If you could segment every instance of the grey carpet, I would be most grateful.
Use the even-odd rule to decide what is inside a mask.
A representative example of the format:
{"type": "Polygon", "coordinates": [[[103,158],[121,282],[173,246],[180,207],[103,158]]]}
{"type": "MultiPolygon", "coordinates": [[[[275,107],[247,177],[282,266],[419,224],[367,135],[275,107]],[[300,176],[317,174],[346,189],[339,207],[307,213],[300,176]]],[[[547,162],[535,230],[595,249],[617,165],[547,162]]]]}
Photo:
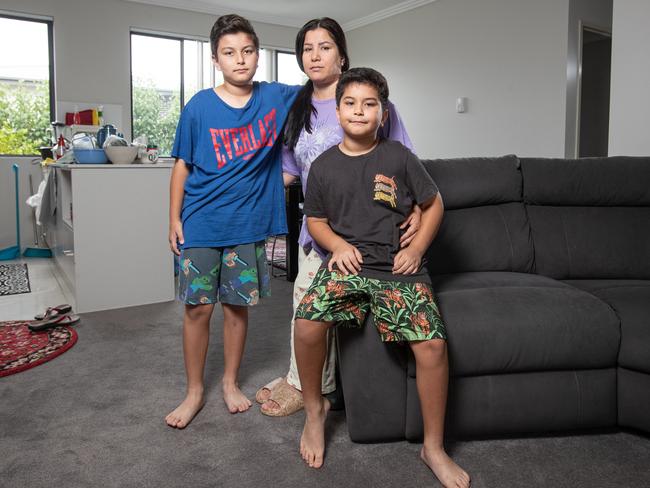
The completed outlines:
{"type": "MultiPolygon", "coordinates": [[[[371,445],[353,444],[347,436],[344,412],[333,412],[329,418],[326,466],[317,472],[304,466],[297,452],[303,414],[277,419],[260,415],[257,406],[245,414],[230,415],[221,401],[218,382],[222,369],[220,326],[221,313],[214,314],[207,372],[207,404],[190,426],[181,432],[164,426],[163,418],[182,398],[185,384],[181,344],[181,305],[169,303],[85,314],[77,328],[80,340],[72,349],[51,362],[0,380],[0,486],[5,487],[227,487],[328,487],[348,485],[367,487],[405,487],[438,486],[418,458],[419,445],[403,442],[371,445]]],[[[629,431],[592,434],[450,442],[449,451],[473,476],[472,487],[631,487],[650,486],[650,438],[629,431]]],[[[288,363],[291,284],[280,278],[272,281],[273,297],[251,311],[248,343],[241,374],[242,388],[252,398],[257,387],[285,372],[288,363]]]]}

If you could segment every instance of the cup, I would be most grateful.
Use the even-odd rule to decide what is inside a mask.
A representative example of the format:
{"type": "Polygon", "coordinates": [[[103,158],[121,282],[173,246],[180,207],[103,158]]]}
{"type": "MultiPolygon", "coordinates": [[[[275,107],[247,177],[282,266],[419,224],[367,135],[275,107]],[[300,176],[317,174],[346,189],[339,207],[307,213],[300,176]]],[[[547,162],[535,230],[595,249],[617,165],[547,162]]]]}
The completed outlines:
{"type": "Polygon", "coordinates": [[[147,148],[147,159],[149,163],[155,163],[158,161],[158,157],[159,155],[157,146],[149,145],[147,148]]]}

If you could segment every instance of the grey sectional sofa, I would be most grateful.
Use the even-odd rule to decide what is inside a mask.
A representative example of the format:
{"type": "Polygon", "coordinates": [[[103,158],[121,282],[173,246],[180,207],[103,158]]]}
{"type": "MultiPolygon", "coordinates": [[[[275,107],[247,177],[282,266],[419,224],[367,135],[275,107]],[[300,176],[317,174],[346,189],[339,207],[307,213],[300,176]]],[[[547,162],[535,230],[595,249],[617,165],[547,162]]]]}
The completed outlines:
{"type": "MultiPolygon", "coordinates": [[[[442,193],[446,209],[443,224],[427,255],[440,310],[447,327],[451,374],[447,415],[448,433],[458,437],[483,437],[622,426],[650,432],[650,158],[531,159],[507,156],[499,158],[482,158],[424,161],[442,193]]],[[[382,344],[371,321],[363,330],[338,329],[337,342],[340,374],[350,437],[357,442],[422,439],[422,425],[412,356],[407,346],[382,344]]]]}

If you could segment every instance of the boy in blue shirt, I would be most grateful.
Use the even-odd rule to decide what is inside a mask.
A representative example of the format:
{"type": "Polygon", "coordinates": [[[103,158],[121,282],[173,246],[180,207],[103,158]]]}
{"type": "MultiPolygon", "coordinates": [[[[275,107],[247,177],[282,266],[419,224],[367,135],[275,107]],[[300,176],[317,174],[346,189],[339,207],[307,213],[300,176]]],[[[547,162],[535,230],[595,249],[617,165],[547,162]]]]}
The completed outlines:
{"type": "Polygon", "coordinates": [[[321,377],[328,329],[336,323],[357,327],[363,326],[368,310],[373,312],[375,324],[383,341],[407,341],[414,354],[417,371],[417,385],[424,425],[424,443],[420,457],[445,487],[466,488],[470,482],[469,475],[446,454],[443,445],[445,407],[447,398],[448,366],[445,327],[439,314],[423,258],[442,221],[443,205],[435,184],[419,160],[400,143],[378,138],[377,131],[387,118],[388,86],[382,74],[368,68],[354,68],[342,74],[336,89],[337,116],[344,133],[343,141],[320,155],[312,165],[308,179],[304,208],[310,234],[319,245],[330,253],[309,287],[295,313],[294,342],[306,417],[300,444],[301,455],[308,465],[315,468],[322,467],[325,449],[324,426],[329,404],[321,394],[321,377]],[[420,229],[407,247],[400,248],[400,226],[415,204],[422,209],[420,229]]]}
{"type": "Polygon", "coordinates": [[[231,413],[245,412],[252,404],[238,387],[237,376],[244,349],[248,322],[248,307],[269,294],[269,281],[264,245],[267,236],[287,233],[280,153],[281,149],[279,136],[291,105],[300,88],[275,83],[253,82],[259,58],[259,42],[251,23],[237,15],[226,15],[218,18],[211,30],[210,39],[214,64],[223,73],[224,83],[216,88],[199,91],[185,106],[178,125],[172,155],[176,160],[172,173],[170,189],[170,223],[169,240],[172,251],[180,257],[179,298],[184,301],[183,345],[187,382],[187,392],[184,401],[165,418],[170,427],[185,428],[203,405],[203,374],[209,339],[209,325],[215,304],[221,301],[224,318],[224,373],[222,381],[223,398],[231,413]]]}

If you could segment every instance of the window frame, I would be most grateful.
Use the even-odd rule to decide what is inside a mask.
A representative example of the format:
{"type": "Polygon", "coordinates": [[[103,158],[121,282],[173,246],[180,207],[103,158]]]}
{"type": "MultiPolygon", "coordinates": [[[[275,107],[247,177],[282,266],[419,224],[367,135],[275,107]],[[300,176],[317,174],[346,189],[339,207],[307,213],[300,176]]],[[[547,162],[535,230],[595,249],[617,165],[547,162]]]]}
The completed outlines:
{"type": "MultiPolygon", "coordinates": [[[[26,14],[18,14],[7,12],[0,10],[0,18],[46,24],[47,28],[48,50],[48,70],[49,78],[48,82],[49,96],[50,125],[56,118],[55,76],[54,63],[54,44],[53,27],[54,21],[52,18],[26,14]]],[[[0,154],[0,157],[31,157],[39,155],[37,152],[33,154],[0,154]]]]}
{"type": "Polygon", "coordinates": [[[137,29],[131,29],[129,33],[129,74],[130,96],[130,121],[131,141],[134,136],[133,130],[134,122],[134,115],[133,111],[134,107],[133,96],[134,92],[133,79],[133,35],[152,37],[162,39],[180,41],[180,94],[179,98],[181,106],[181,112],[185,105],[184,94],[184,47],[183,40],[201,41],[205,42],[206,40],[202,39],[187,37],[176,36],[169,34],[155,32],[137,29]]]}
{"type": "Polygon", "coordinates": [[[294,55],[295,57],[295,52],[281,49],[276,49],[274,53],[274,79],[277,80],[278,78],[279,70],[278,72],[279,63],[278,54],[282,53],[283,54],[287,54],[294,55]]]}
{"type": "MultiPolygon", "coordinates": [[[[180,91],[181,113],[186,104],[185,97],[184,48],[183,41],[193,41],[206,42],[210,45],[210,40],[204,37],[198,36],[174,34],[143,29],[135,28],[131,28],[129,34],[129,62],[130,84],[130,103],[131,139],[133,139],[133,128],[134,124],[133,113],[133,63],[132,59],[133,51],[133,35],[147,36],[152,37],[179,41],[181,42],[180,57],[180,91]]],[[[277,82],[278,78],[278,53],[295,55],[295,52],[287,49],[270,46],[260,45],[258,49],[264,49],[272,53],[271,60],[271,82],[277,82]]],[[[210,79],[213,85],[216,78],[214,64],[211,64],[212,68],[210,79]]]]}

